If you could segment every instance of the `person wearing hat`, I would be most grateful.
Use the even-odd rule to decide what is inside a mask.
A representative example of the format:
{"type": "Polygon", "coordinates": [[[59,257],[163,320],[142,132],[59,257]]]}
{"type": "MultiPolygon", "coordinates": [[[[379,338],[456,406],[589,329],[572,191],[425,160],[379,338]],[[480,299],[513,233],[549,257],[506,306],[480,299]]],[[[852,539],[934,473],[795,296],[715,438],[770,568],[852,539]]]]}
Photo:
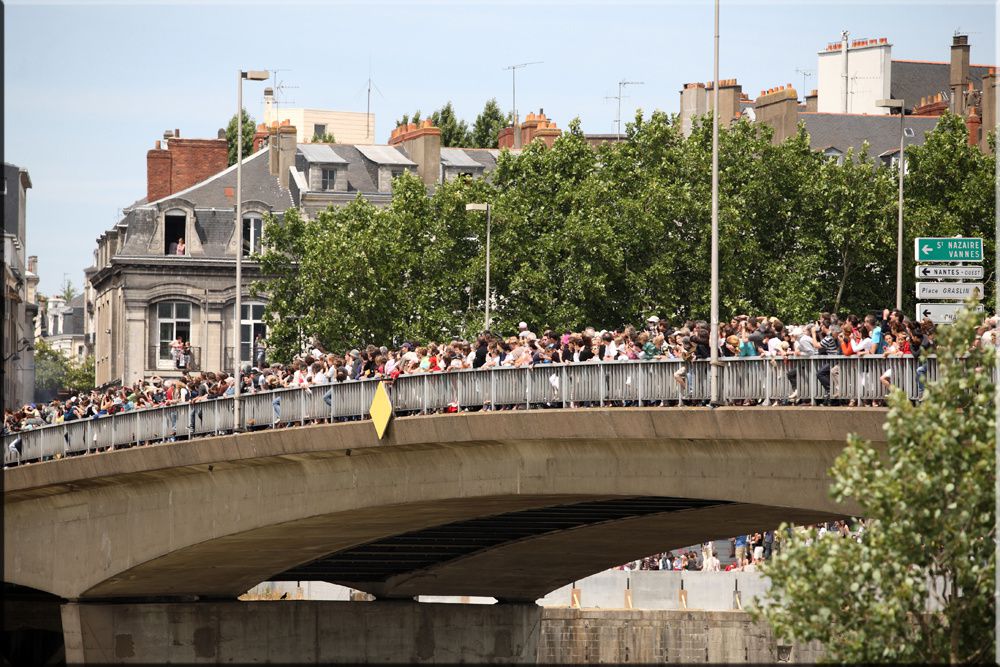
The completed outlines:
{"type": "Polygon", "coordinates": [[[660,320],[656,315],[652,315],[646,319],[647,329],[649,331],[651,336],[654,336],[658,332],[659,328],[659,324],[660,320]]]}
{"type": "Polygon", "coordinates": [[[528,326],[526,322],[522,321],[518,324],[519,332],[519,337],[526,340],[534,340],[538,337],[534,333],[528,330],[528,326]]]}

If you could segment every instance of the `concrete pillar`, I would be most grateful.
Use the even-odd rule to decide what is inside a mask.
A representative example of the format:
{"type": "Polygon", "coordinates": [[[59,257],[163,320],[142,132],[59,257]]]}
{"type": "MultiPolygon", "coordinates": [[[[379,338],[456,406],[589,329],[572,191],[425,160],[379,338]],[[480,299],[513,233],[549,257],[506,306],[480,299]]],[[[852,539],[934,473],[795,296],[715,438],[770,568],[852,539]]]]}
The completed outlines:
{"type": "Polygon", "coordinates": [[[359,663],[380,662],[423,663],[535,663],[543,609],[532,603],[483,605],[435,604],[404,601],[346,602],[288,601],[109,604],[68,603],[61,607],[67,663],[267,663],[359,663]]]}
{"type": "Polygon", "coordinates": [[[997,119],[996,113],[997,103],[997,94],[996,85],[997,79],[995,69],[990,68],[986,75],[982,78],[982,94],[980,106],[981,107],[982,133],[979,145],[981,150],[985,153],[989,153],[990,149],[988,141],[988,133],[996,129],[997,119]]]}

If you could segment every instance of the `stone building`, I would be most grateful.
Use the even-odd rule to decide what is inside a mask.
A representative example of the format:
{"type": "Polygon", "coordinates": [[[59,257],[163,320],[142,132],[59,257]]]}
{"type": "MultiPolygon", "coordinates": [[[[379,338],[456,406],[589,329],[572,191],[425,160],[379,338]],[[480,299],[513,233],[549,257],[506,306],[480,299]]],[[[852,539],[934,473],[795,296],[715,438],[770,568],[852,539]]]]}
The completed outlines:
{"type": "Polygon", "coordinates": [[[78,294],[67,303],[60,294],[47,297],[38,296],[38,313],[35,319],[35,340],[42,339],[53,349],[72,361],[79,363],[83,363],[90,351],[85,336],[86,303],[84,294],[78,294]]]}
{"type": "MultiPolygon", "coordinates": [[[[896,160],[899,148],[899,117],[877,103],[883,99],[902,99],[907,117],[906,126],[913,130],[914,137],[906,139],[908,145],[923,143],[926,132],[934,128],[941,113],[947,109],[966,118],[970,143],[988,152],[988,130],[996,125],[996,75],[994,66],[970,64],[968,37],[956,34],[952,40],[950,62],[938,62],[891,59],[892,45],[887,38],[848,40],[845,32],[842,41],[830,44],[818,53],[818,87],[799,100],[799,93],[790,83],[763,90],[756,99],[750,99],[735,79],[721,80],[719,89],[721,121],[727,124],[744,117],[773,126],[775,143],[795,134],[799,122],[804,123],[813,148],[839,160],[852,148],[858,150],[867,141],[870,154],[888,163],[896,160]]],[[[680,123],[685,136],[690,134],[694,118],[712,110],[712,83],[687,83],[680,92],[680,123]]]]}
{"type": "MultiPolygon", "coordinates": [[[[234,221],[236,167],[226,167],[225,140],[179,139],[178,131],[168,132],[147,155],[147,196],[126,208],[121,222],[100,236],[93,266],[86,270],[88,285],[84,294],[84,336],[93,331],[97,384],[128,383],[155,374],[165,377],[181,375],[170,346],[179,337],[191,347],[188,370],[234,370],[236,343],[233,339],[237,238],[234,221]]],[[[253,153],[243,161],[243,255],[260,248],[265,214],[281,217],[292,206],[309,218],[330,206],[343,206],[360,196],[380,207],[391,202],[393,179],[407,171],[419,176],[431,192],[438,184],[460,177],[489,178],[501,151],[497,149],[441,148],[439,129],[427,122],[394,129],[388,145],[299,143],[297,129],[288,123],[257,126],[253,153]]],[[[251,345],[257,334],[266,335],[263,317],[266,295],[251,297],[248,286],[260,275],[255,262],[244,260],[239,350],[243,363],[251,362],[251,345]]],[[[540,129],[535,118],[528,140],[558,135],[553,123],[540,129]]]]}
{"type": "MultiPolygon", "coordinates": [[[[236,166],[226,167],[225,140],[177,140],[176,135],[167,138],[165,147],[158,141],[147,157],[147,197],[127,207],[119,224],[99,237],[95,265],[88,270],[94,301],[96,384],[129,383],[148,375],[179,376],[182,372],[172,355],[170,343],[179,337],[191,345],[187,369],[234,369],[233,328],[237,242],[234,223],[236,166]]],[[[267,147],[243,160],[243,256],[259,248],[264,214],[281,214],[292,204],[288,189],[279,183],[278,175],[280,165],[267,147]]],[[[263,302],[251,298],[248,286],[257,274],[254,263],[246,262],[244,274],[241,352],[248,362],[253,332],[262,329],[263,302]]]]}
{"type": "Polygon", "coordinates": [[[34,388],[34,363],[33,342],[34,320],[37,310],[35,300],[38,278],[31,261],[26,256],[26,195],[32,184],[27,170],[5,162],[3,168],[4,221],[3,226],[3,297],[2,364],[2,402],[4,408],[22,405],[32,399],[34,388]]]}

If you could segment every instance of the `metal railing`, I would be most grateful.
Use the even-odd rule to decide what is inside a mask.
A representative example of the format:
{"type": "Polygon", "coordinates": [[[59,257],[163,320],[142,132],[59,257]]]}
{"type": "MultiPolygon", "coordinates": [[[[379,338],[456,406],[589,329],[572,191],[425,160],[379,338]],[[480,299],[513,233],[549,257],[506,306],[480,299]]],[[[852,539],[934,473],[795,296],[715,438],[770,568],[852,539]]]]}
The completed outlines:
{"type": "MultiPolygon", "coordinates": [[[[559,364],[544,364],[520,368],[500,368],[408,375],[385,381],[396,417],[444,411],[559,408],[668,406],[700,403],[709,400],[709,361],[662,361],[559,364]]],[[[925,384],[937,378],[937,359],[818,356],[783,360],[757,357],[723,359],[720,375],[721,402],[732,405],[767,405],[790,401],[814,405],[828,401],[851,406],[884,399],[889,390],[882,378],[912,399],[919,398],[925,384]]],[[[26,430],[3,436],[4,466],[110,449],[234,432],[233,398],[216,399],[126,412],[26,430]]],[[[326,420],[366,419],[379,380],[362,380],[299,388],[244,394],[240,431],[326,420]]],[[[989,369],[995,383],[997,370],[989,369]]]]}
{"type": "Polygon", "coordinates": [[[147,369],[153,371],[161,370],[168,371],[201,371],[201,352],[200,347],[190,346],[181,353],[173,350],[169,347],[169,343],[161,343],[157,345],[152,345],[148,347],[147,369]]]}

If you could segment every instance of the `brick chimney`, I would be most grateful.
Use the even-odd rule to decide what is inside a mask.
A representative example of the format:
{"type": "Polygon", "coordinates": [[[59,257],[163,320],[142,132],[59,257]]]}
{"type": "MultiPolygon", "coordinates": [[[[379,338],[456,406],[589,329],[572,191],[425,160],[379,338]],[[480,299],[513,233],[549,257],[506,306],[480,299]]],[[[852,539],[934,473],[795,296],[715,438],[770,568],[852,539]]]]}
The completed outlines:
{"type": "Polygon", "coordinates": [[[498,136],[498,148],[502,149],[506,148],[510,149],[515,147],[515,128],[510,126],[506,126],[499,131],[498,136]]]}
{"type": "Polygon", "coordinates": [[[981,142],[981,129],[982,123],[975,107],[972,107],[969,114],[966,119],[966,125],[968,133],[968,142],[970,146],[977,147],[981,142]]]}
{"type": "Polygon", "coordinates": [[[708,109],[707,103],[706,88],[702,82],[685,83],[683,88],[680,92],[680,119],[682,132],[685,137],[690,136],[693,126],[693,119],[706,113],[708,109]]]}
{"type": "Polygon", "coordinates": [[[791,84],[782,86],[762,91],[755,104],[756,121],[766,123],[774,129],[773,143],[779,144],[797,132],[798,114],[798,94],[791,84]]]}
{"type": "Polygon", "coordinates": [[[965,101],[964,92],[969,81],[970,65],[970,48],[967,35],[954,35],[951,50],[950,80],[951,96],[950,110],[959,115],[965,115],[965,101]]]}
{"type": "Polygon", "coordinates": [[[297,146],[297,136],[295,127],[286,120],[281,123],[273,123],[269,132],[269,144],[270,148],[269,161],[269,168],[271,175],[276,177],[282,187],[289,188],[289,169],[294,163],[297,146]]]}
{"type": "Polygon", "coordinates": [[[427,187],[434,187],[441,181],[441,132],[439,128],[435,127],[430,119],[424,119],[419,127],[412,123],[406,126],[400,126],[393,130],[389,141],[389,145],[403,148],[408,155],[417,165],[417,173],[427,187]]]}
{"type": "Polygon", "coordinates": [[[561,130],[557,126],[556,122],[549,120],[538,122],[532,137],[532,141],[539,140],[544,142],[551,149],[555,141],[561,134],[561,130]]]}
{"type": "Polygon", "coordinates": [[[225,139],[180,139],[178,129],[171,134],[167,132],[166,148],[161,147],[161,141],[157,140],[154,149],[147,152],[147,202],[153,202],[190,187],[227,168],[228,164],[228,147],[225,139]]]}
{"type": "MultiPolygon", "coordinates": [[[[740,116],[740,101],[742,97],[742,87],[738,84],[736,79],[720,79],[719,94],[720,118],[720,126],[726,126],[740,116]]],[[[714,80],[705,84],[708,111],[712,111],[714,107],[714,80]]]]}
{"type": "Polygon", "coordinates": [[[806,112],[818,112],[818,93],[817,89],[813,89],[805,98],[806,112]]]}
{"type": "Polygon", "coordinates": [[[981,140],[979,144],[981,150],[985,153],[989,153],[990,149],[988,139],[988,132],[996,127],[997,119],[996,108],[997,110],[997,81],[996,70],[991,67],[982,79],[981,116],[982,125],[984,129],[981,140]]]}

